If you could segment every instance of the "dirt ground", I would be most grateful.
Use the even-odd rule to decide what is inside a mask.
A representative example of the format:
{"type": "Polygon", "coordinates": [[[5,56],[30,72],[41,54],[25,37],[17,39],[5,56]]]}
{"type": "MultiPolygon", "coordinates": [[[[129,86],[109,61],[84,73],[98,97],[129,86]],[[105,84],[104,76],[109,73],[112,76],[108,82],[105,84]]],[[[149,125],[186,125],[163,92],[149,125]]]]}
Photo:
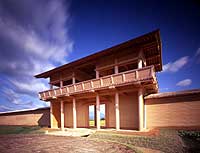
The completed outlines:
{"type": "Polygon", "coordinates": [[[134,153],[134,151],[127,147],[116,143],[91,140],[87,139],[89,138],[76,137],[72,137],[52,136],[48,135],[30,134],[20,134],[16,135],[1,135],[0,138],[0,152],[7,153],[15,152],[16,153],[22,153],[24,152],[29,153],[33,152],[38,153],[47,153],[51,152],[56,153],[61,153],[65,152],[70,153],[100,153],[104,152],[109,153],[134,153]]]}

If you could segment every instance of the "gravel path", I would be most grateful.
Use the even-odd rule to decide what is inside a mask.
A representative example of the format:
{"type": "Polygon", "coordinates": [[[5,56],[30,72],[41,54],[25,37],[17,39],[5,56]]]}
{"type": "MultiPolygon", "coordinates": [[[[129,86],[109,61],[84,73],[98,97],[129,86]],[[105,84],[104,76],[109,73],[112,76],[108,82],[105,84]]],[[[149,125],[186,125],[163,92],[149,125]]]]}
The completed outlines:
{"type": "Polygon", "coordinates": [[[7,153],[12,153],[10,152],[19,153],[33,153],[31,152],[38,153],[50,153],[48,152],[57,153],[61,153],[65,152],[70,153],[134,153],[134,151],[130,149],[125,146],[115,143],[109,142],[104,142],[92,140],[87,139],[89,138],[75,137],[69,137],[57,136],[45,135],[25,134],[26,135],[19,134],[17,135],[1,135],[0,138],[0,152],[7,153]]]}

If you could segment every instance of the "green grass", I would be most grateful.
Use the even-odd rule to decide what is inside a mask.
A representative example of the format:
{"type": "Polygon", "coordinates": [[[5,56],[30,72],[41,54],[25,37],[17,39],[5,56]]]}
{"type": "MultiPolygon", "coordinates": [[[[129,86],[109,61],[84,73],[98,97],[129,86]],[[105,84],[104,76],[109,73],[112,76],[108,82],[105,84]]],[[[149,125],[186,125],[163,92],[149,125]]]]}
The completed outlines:
{"type": "MultiPolygon", "coordinates": [[[[90,120],[89,122],[89,126],[95,126],[94,123],[95,123],[94,120],[90,120]]],[[[105,126],[105,120],[100,120],[100,124],[101,126],[105,126]]]]}
{"type": "Polygon", "coordinates": [[[45,130],[38,126],[0,126],[0,135],[5,134],[27,134],[31,133],[29,134],[45,133],[45,130]]]}

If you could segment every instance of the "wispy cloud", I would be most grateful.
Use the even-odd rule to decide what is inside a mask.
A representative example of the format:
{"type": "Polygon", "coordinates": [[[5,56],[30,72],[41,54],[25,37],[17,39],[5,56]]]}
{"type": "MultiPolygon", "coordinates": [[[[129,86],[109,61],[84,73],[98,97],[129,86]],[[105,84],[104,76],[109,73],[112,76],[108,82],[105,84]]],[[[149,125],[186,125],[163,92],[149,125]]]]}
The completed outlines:
{"type": "Polygon", "coordinates": [[[164,92],[164,91],[168,91],[170,89],[168,88],[160,88],[159,91],[164,92]]]}
{"type": "Polygon", "coordinates": [[[189,59],[189,57],[187,56],[186,56],[179,58],[179,59],[173,62],[170,62],[164,65],[163,68],[163,72],[177,72],[178,71],[188,63],[189,59]]]}
{"type": "Polygon", "coordinates": [[[177,86],[183,87],[191,85],[192,81],[191,79],[185,79],[183,80],[178,82],[176,85],[177,86]]]}
{"type": "Polygon", "coordinates": [[[197,59],[197,63],[200,63],[200,48],[198,48],[195,54],[195,58],[197,59]]]}
{"type": "Polygon", "coordinates": [[[73,42],[70,38],[69,33],[70,22],[69,21],[70,17],[68,9],[69,5],[65,0],[39,0],[41,1],[33,0],[21,0],[19,1],[0,1],[0,27],[1,31],[0,36],[0,80],[6,82],[0,88],[0,90],[10,89],[4,93],[4,98],[17,105],[21,104],[33,107],[32,103],[36,103],[37,106],[43,106],[42,102],[36,100],[38,91],[45,90],[47,87],[47,82],[43,80],[36,80],[33,76],[38,73],[45,71],[67,62],[66,58],[73,48],[73,42]],[[30,99],[26,98],[29,95],[30,99]],[[9,98],[5,96],[10,96],[9,98]]]}
{"type": "Polygon", "coordinates": [[[9,107],[8,106],[2,105],[0,105],[0,106],[0,112],[10,111],[14,109],[9,107]]]}

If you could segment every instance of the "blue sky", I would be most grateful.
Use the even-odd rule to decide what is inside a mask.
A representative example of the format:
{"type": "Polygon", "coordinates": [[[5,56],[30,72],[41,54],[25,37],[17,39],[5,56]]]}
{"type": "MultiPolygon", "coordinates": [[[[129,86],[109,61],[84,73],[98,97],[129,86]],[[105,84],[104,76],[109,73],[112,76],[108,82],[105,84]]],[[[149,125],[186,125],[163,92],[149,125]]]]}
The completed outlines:
{"type": "Polygon", "coordinates": [[[173,1],[162,2],[158,1],[148,1],[114,0],[107,1],[101,0],[87,1],[75,0],[71,1],[63,0],[22,0],[18,1],[8,0],[0,2],[0,64],[0,111],[6,111],[22,109],[27,109],[48,106],[48,104],[38,100],[37,92],[43,90],[48,89],[47,80],[35,79],[34,75],[52,68],[88,55],[157,29],[160,29],[162,42],[162,46],[163,72],[157,74],[161,93],[164,92],[200,88],[200,82],[198,77],[200,73],[200,4],[196,1],[175,2],[173,1]]]}

